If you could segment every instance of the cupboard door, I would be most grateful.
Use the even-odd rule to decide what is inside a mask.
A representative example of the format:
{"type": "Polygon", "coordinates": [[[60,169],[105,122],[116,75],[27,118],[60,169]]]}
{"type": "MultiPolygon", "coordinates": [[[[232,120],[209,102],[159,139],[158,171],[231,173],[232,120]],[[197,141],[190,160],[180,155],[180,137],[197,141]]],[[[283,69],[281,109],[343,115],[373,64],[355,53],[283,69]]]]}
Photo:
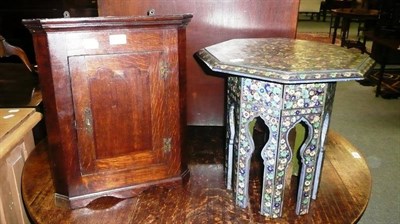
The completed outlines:
{"type": "Polygon", "coordinates": [[[86,55],[69,57],[71,85],[75,114],[81,174],[86,175],[107,171],[129,170],[142,169],[151,165],[160,165],[168,167],[174,164],[170,162],[171,144],[174,132],[170,132],[173,120],[169,111],[169,107],[173,108],[178,106],[177,97],[169,96],[178,92],[178,86],[170,80],[177,79],[177,75],[168,71],[177,69],[177,65],[173,63],[167,63],[167,58],[162,51],[145,52],[104,55],[86,55]]]}

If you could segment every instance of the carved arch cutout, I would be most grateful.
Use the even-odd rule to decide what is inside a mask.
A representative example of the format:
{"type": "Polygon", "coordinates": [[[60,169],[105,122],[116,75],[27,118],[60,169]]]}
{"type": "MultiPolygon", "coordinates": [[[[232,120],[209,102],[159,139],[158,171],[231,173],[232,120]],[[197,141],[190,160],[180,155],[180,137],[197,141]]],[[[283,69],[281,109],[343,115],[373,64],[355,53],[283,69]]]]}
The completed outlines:
{"type": "Polygon", "coordinates": [[[250,166],[249,171],[249,192],[250,198],[258,200],[257,201],[253,201],[250,205],[255,207],[251,209],[260,210],[259,206],[260,206],[262,198],[262,190],[264,170],[264,161],[262,157],[262,151],[267,145],[270,140],[270,129],[268,126],[266,121],[260,116],[256,116],[248,123],[247,127],[251,136],[251,141],[248,143],[252,144],[253,151],[251,153],[248,157],[250,166]]]}
{"type": "Polygon", "coordinates": [[[299,176],[301,172],[301,169],[304,158],[303,157],[304,151],[308,145],[311,141],[312,137],[312,126],[309,121],[304,118],[302,118],[297,121],[290,127],[286,137],[287,140],[291,149],[292,155],[291,161],[292,171],[292,175],[299,176]]]}

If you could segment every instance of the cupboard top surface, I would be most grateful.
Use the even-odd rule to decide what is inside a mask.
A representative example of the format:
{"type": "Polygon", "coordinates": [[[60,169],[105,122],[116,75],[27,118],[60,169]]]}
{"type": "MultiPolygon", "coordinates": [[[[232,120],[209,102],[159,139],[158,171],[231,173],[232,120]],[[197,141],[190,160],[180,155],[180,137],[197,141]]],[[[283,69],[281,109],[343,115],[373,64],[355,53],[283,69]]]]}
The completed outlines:
{"type": "Polygon", "coordinates": [[[23,22],[28,29],[32,32],[36,32],[45,30],[47,32],[51,31],[55,31],[66,30],[64,31],[87,29],[119,29],[123,27],[141,27],[164,26],[186,26],[190,21],[193,16],[192,14],[182,14],[178,15],[146,16],[125,16],[121,17],[117,16],[99,17],[66,18],[48,19],[24,19],[23,22]]]}

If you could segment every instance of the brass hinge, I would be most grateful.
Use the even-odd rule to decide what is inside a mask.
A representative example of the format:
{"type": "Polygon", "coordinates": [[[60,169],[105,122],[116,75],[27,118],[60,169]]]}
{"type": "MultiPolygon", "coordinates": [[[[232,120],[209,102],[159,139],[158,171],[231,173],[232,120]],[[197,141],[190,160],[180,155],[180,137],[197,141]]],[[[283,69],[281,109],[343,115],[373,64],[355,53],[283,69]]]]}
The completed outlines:
{"type": "Polygon", "coordinates": [[[85,128],[88,134],[92,135],[93,133],[93,126],[92,122],[93,123],[91,110],[89,108],[85,108],[84,113],[84,122],[85,128]]]}
{"type": "Polygon", "coordinates": [[[164,153],[170,153],[171,151],[172,138],[164,138],[163,141],[163,149],[164,153]]]}
{"type": "Polygon", "coordinates": [[[168,62],[164,61],[163,60],[160,64],[160,77],[164,80],[166,80],[168,77],[170,72],[170,68],[169,68],[170,66],[168,62]]]}

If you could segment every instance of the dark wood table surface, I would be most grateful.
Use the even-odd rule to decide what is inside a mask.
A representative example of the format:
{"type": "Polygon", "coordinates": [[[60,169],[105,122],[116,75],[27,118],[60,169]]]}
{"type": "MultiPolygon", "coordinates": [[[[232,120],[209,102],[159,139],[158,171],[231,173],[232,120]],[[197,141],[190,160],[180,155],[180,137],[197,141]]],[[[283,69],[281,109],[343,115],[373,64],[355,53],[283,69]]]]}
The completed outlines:
{"type": "Polygon", "coordinates": [[[62,207],[56,207],[54,203],[54,189],[50,170],[47,158],[47,142],[41,142],[25,163],[22,180],[22,192],[26,209],[33,222],[49,224],[56,223],[82,223],[86,224],[115,223],[291,223],[318,223],[343,224],[356,222],[362,215],[368,203],[371,190],[371,175],[365,161],[358,150],[344,138],[335,132],[329,132],[326,147],[326,156],[318,198],[312,202],[309,214],[301,216],[295,215],[296,182],[297,178],[293,175],[284,207],[282,218],[269,220],[259,214],[259,205],[258,201],[260,182],[256,175],[251,175],[251,202],[249,207],[245,209],[235,208],[232,192],[225,189],[223,172],[224,156],[223,152],[224,138],[224,127],[189,127],[187,131],[188,139],[186,146],[187,157],[191,175],[187,183],[174,188],[154,187],[145,191],[137,197],[123,200],[109,197],[100,198],[83,208],[72,210],[62,207]]]}
{"type": "Polygon", "coordinates": [[[349,31],[350,25],[352,21],[363,22],[365,23],[366,21],[377,20],[379,15],[379,11],[377,10],[371,9],[367,9],[359,8],[361,9],[353,8],[340,8],[336,9],[332,9],[332,15],[335,19],[334,20],[333,30],[334,29],[332,36],[332,44],[335,44],[337,34],[337,30],[339,27],[340,23],[340,19],[342,19],[341,30],[341,45],[342,47],[346,45],[347,41],[346,40],[349,31]]]}

